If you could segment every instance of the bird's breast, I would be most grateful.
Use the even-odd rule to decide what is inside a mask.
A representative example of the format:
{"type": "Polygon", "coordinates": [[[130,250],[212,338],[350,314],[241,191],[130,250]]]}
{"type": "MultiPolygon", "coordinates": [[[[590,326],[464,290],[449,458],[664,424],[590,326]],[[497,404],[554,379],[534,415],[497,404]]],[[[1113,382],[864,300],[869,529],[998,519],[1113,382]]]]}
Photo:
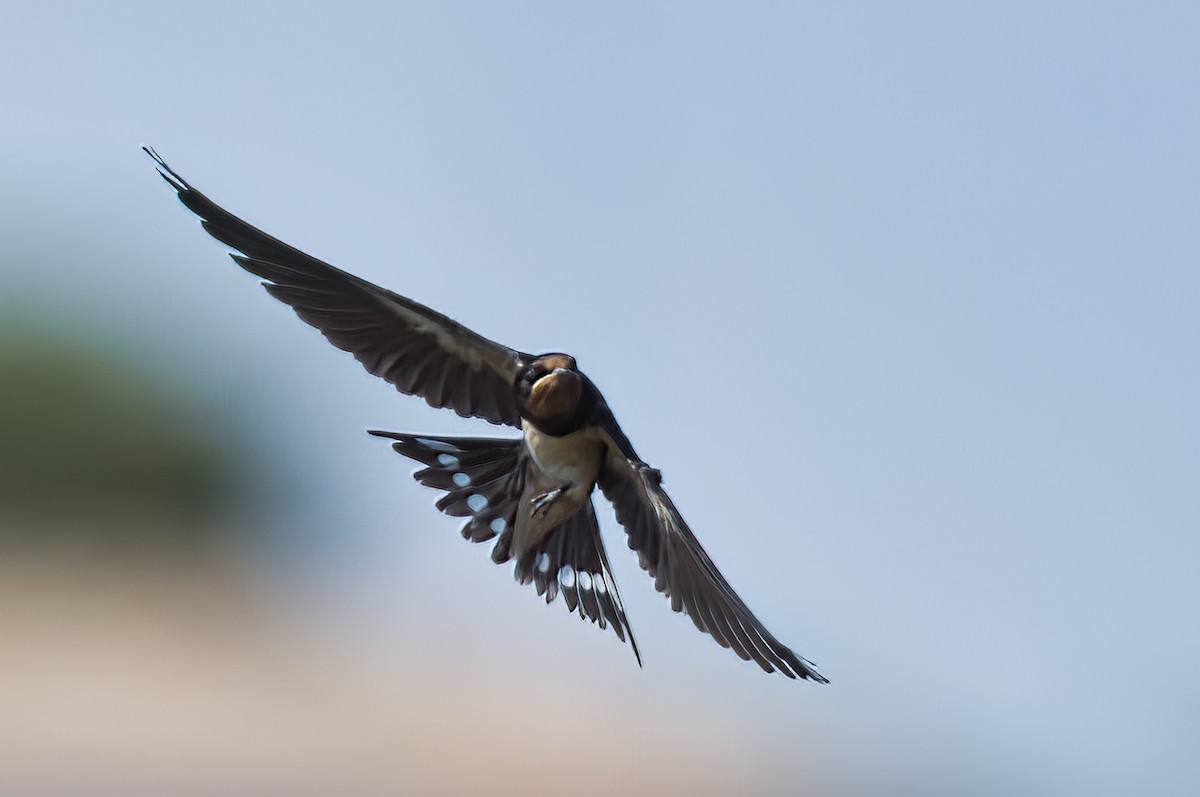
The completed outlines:
{"type": "Polygon", "coordinates": [[[587,427],[563,436],[555,436],[544,433],[526,419],[522,424],[526,445],[535,464],[545,475],[561,483],[569,483],[590,490],[597,479],[603,458],[603,444],[593,427],[587,427]]]}

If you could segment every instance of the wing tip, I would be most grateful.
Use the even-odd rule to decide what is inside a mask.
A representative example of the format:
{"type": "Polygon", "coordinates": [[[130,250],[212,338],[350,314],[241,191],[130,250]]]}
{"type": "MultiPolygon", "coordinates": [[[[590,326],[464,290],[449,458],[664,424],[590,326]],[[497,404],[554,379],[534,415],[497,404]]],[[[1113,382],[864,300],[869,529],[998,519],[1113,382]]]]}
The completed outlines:
{"type": "Polygon", "coordinates": [[[176,172],[168,165],[163,157],[152,146],[144,145],[141,148],[155,163],[158,172],[163,179],[178,193],[183,193],[191,190],[191,186],[176,172]]]}
{"type": "Polygon", "coordinates": [[[817,684],[826,684],[830,683],[829,679],[817,671],[816,667],[811,661],[798,657],[799,668],[793,663],[793,672],[784,671],[784,674],[793,679],[810,680],[817,684]]]}
{"type": "Polygon", "coordinates": [[[800,678],[804,680],[810,680],[817,684],[829,684],[830,680],[820,673],[810,667],[808,668],[800,674],[800,678]]]}

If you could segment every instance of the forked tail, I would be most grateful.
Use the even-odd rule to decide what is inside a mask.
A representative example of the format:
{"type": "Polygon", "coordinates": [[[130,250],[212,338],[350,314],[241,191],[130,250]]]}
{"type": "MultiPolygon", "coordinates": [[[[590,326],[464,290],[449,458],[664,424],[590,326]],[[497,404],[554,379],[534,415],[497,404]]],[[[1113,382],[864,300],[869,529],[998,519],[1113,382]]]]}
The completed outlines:
{"type": "MultiPolygon", "coordinates": [[[[525,492],[527,468],[532,466],[523,439],[450,437],[371,431],[372,435],[391,439],[397,452],[426,466],[412,475],[419,483],[447,492],[437,501],[437,508],[450,516],[469,518],[460,531],[464,538],[477,543],[498,538],[492,548],[492,560],[500,565],[512,559],[512,541],[518,509],[525,492]]],[[[606,629],[609,625],[623,642],[627,637],[640,667],[641,657],[621,601],[600,534],[593,506],[590,499],[577,513],[554,529],[536,546],[516,561],[514,575],[521,584],[532,583],[549,604],[561,592],[568,609],[606,629]]]]}

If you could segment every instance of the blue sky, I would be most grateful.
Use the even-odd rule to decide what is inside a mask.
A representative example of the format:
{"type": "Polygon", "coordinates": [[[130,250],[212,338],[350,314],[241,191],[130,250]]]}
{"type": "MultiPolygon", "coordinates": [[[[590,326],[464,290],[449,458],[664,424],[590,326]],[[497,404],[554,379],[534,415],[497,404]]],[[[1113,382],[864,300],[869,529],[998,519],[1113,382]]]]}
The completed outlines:
{"type": "Polygon", "coordinates": [[[278,519],[306,552],[291,599],[385,637],[442,627],[447,656],[494,656],[489,677],[575,677],[643,698],[638,705],[690,705],[716,738],[748,740],[781,782],[801,763],[872,793],[1193,794],[1200,787],[1196,618],[1200,605],[1200,376],[1197,367],[1200,219],[1200,7],[1190,3],[798,4],[351,3],[319,4],[8,3],[0,14],[2,235],[23,251],[53,251],[63,268],[50,274],[32,257],[3,262],[0,309],[125,342],[220,406],[245,407],[266,452],[292,468],[306,489],[278,519]],[[368,427],[478,434],[489,430],[393,393],[259,291],[187,217],[137,148],[146,142],[216,201],[301,248],[430,305],[515,348],[575,353],[724,572],[768,626],[833,679],[826,689],[765,677],[700,635],[652,590],[606,509],[601,520],[647,669],[607,637],[547,609],[466,544],[368,427]],[[550,281],[571,302],[549,301],[538,287],[550,281]]]}

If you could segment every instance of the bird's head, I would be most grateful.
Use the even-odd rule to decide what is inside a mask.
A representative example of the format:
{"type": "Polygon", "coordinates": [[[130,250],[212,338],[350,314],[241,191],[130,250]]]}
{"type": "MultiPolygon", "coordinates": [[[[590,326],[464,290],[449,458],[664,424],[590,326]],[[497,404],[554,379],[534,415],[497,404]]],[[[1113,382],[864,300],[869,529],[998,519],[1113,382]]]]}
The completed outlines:
{"type": "Polygon", "coordinates": [[[526,367],[519,379],[517,391],[525,415],[537,426],[547,430],[569,424],[575,417],[583,391],[583,378],[577,369],[575,359],[567,354],[551,353],[537,358],[526,367]]]}

